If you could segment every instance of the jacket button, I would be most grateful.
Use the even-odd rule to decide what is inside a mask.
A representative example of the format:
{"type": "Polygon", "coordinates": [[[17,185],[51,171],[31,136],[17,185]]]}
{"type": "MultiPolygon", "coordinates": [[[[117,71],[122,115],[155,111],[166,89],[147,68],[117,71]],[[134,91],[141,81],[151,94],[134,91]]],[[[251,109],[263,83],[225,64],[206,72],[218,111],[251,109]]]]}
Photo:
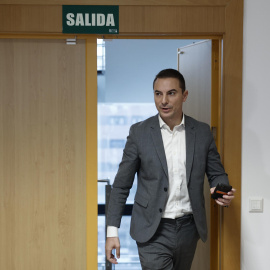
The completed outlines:
{"type": "Polygon", "coordinates": [[[161,207],[159,210],[160,214],[162,211],[161,207]]]}
{"type": "Polygon", "coordinates": [[[164,191],[167,192],[167,188],[165,186],[164,191]]]}

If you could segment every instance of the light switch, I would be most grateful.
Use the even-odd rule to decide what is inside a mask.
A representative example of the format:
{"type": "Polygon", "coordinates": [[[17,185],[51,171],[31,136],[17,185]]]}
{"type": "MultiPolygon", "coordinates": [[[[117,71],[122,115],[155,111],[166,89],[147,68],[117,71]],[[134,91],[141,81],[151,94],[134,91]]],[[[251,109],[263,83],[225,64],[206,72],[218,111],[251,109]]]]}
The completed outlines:
{"type": "Polygon", "coordinates": [[[261,197],[250,197],[249,200],[249,212],[263,212],[263,198],[261,197]]]}

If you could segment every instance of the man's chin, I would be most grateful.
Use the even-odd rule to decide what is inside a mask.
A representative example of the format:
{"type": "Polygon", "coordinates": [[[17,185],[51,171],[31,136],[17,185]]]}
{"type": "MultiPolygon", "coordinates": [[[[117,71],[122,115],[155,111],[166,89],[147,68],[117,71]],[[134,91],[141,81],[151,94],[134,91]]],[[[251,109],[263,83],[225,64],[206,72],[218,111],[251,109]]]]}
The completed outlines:
{"type": "Polygon", "coordinates": [[[160,115],[163,120],[165,121],[169,119],[170,119],[171,115],[171,113],[167,112],[169,113],[166,113],[162,111],[163,112],[159,112],[160,115]]]}

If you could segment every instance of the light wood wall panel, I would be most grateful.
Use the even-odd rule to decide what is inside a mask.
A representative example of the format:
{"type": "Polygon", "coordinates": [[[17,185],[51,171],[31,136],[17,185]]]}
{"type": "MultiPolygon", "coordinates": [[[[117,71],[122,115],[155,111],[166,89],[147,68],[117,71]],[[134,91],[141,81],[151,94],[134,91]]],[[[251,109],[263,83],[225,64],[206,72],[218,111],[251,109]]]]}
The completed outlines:
{"type": "Polygon", "coordinates": [[[62,6],[52,6],[46,5],[42,6],[36,5],[0,5],[0,32],[5,32],[9,33],[13,32],[36,33],[62,33],[62,6]]]}
{"type": "Polygon", "coordinates": [[[86,117],[85,94],[85,42],[81,41],[77,46],[67,46],[64,41],[44,40],[8,40],[0,40],[0,177],[0,196],[1,200],[0,209],[0,269],[16,270],[57,269],[86,269],[86,117]]]}
{"type": "MultiPolygon", "coordinates": [[[[142,5],[140,6],[149,5],[163,5],[167,6],[172,5],[198,5],[202,6],[208,5],[213,6],[211,5],[223,6],[227,4],[231,0],[165,0],[167,1],[161,0],[118,0],[117,2],[112,0],[46,0],[47,5],[142,5]]],[[[1,0],[1,3],[6,4],[12,4],[33,5],[45,5],[45,0],[1,0]]]]}
{"type": "Polygon", "coordinates": [[[207,34],[216,33],[225,33],[225,7],[192,7],[170,6],[166,7],[156,6],[120,6],[119,9],[120,14],[119,25],[119,33],[178,33],[185,34],[192,33],[196,34],[209,33],[207,34]]]}
{"type": "MultiPolygon", "coordinates": [[[[133,33],[145,34],[149,33],[154,34],[172,33],[175,34],[223,34],[225,31],[225,8],[220,6],[216,7],[209,6],[203,7],[162,6],[119,6],[119,30],[120,34],[135,34],[133,33]]],[[[32,33],[62,33],[62,6],[40,6],[6,5],[2,5],[0,9],[0,32],[5,33],[15,32],[32,33]]]]}

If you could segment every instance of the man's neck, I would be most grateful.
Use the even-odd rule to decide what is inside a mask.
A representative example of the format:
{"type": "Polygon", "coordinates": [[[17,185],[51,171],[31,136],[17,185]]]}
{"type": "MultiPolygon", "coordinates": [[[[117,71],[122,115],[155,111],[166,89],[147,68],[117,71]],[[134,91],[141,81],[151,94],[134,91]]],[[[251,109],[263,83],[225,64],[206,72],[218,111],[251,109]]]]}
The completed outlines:
{"type": "Polygon", "coordinates": [[[165,123],[169,126],[170,130],[172,130],[173,132],[174,127],[180,124],[181,124],[183,117],[183,112],[181,116],[179,119],[167,119],[165,120],[160,116],[165,123]]]}

